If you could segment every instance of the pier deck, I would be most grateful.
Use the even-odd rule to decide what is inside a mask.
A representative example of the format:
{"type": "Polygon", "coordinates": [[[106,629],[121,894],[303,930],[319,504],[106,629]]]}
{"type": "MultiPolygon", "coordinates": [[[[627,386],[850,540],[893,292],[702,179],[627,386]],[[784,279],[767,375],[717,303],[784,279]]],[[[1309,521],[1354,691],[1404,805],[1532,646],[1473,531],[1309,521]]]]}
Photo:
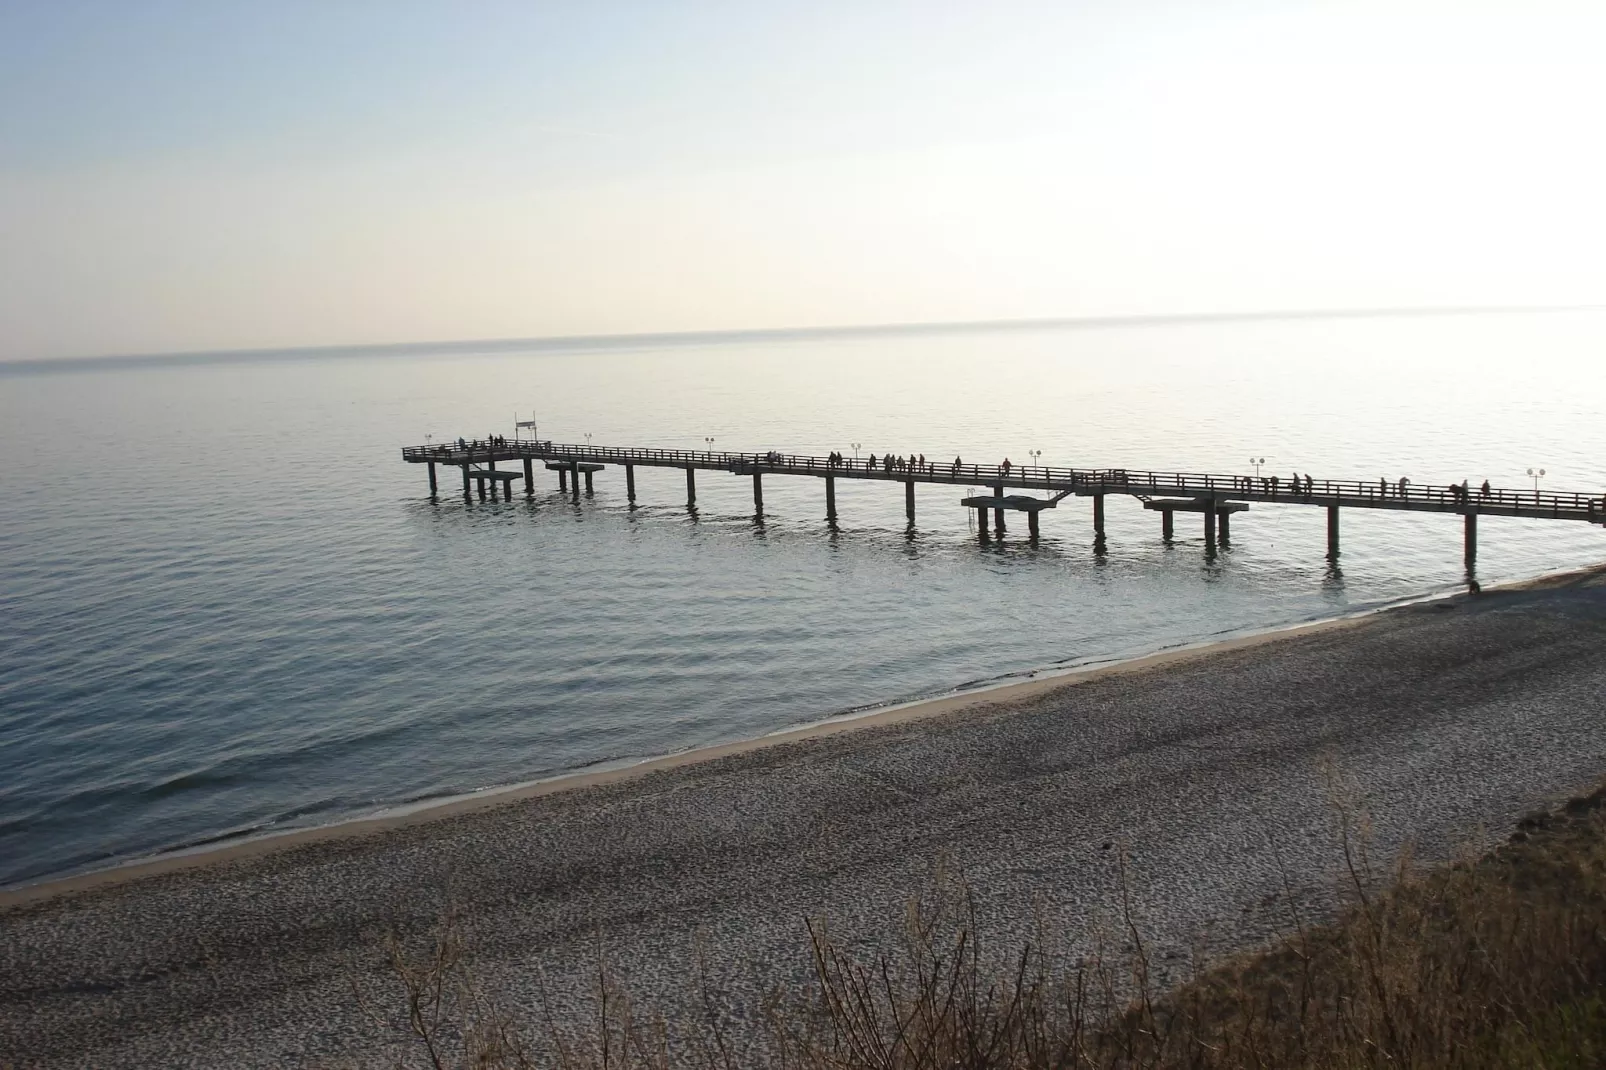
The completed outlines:
{"type": "Polygon", "coordinates": [[[1207,547],[1214,549],[1218,520],[1225,538],[1226,516],[1257,502],[1327,508],[1329,554],[1338,555],[1339,509],[1366,509],[1459,514],[1464,517],[1467,563],[1475,558],[1478,515],[1578,521],[1606,525],[1606,492],[1593,493],[1503,488],[1433,486],[1382,481],[1313,479],[1295,484],[1280,477],[1024,465],[981,465],[947,461],[885,463],[882,457],[833,459],[825,456],[612,447],[501,439],[484,441],[405,447],[403,460],[430,465],[430,489],[435,490],[435,464],[462,467],[466,493],[469,480],[505,461],[522,462],[527,481],[531,463],[540,461],[578,495],[581,472],[590,491],[593,473],[611,464],[624,467],[629,500],[635,501],[634,468],[640,466],[685,470],[688,506],[695,506],[695,472],[710,471],[752,477],[756,513],[763,514],[762,480],[765,475],[815,477],[825,480],[827,518],[835,520],[835,479],[859,479],[904,484],[908,517],[914,523],[914,487],[917,483],[992,488],[994,497],[984,502],[969,497],[961,502],[984,518],[991,509],[1002,533],[1002,509],[1027,511],[1035,536],[1037,513],[1052,506],[1050,500],[1005,494],[1005,489],[1048,492],[1057,501],[1071,495],[1093,498],[1095,537],[1103,542],[1103,498],[1110,494],[1132,495],[1163,515],[1165,537],[1170,538],[1174,510],[1203,513],[1207,547]]]}

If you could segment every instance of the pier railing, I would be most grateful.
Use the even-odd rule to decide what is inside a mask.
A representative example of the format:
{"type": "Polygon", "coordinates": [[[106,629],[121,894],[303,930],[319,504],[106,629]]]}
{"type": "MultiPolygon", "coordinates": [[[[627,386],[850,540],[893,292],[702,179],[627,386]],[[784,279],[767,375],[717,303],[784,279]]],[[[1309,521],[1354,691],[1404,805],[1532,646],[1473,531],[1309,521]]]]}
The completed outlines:
{"type": "Polygon", "coordinates": [[[1606,494],[1454,485],[1424,485],[1405,481],[1312,479],[1188,472],[969,463],[876,456],[834,458],[814,455],[612,447],[512,439],[409,446],[402,451],[405,461],[468,465],[520,459],[719,470],[740,474],[769,473],[1040,489],[1078,494],[1124,493],[1142,497],[1169,496],[1434,511],[1474,512],[1606,522],[1606,494]]]}

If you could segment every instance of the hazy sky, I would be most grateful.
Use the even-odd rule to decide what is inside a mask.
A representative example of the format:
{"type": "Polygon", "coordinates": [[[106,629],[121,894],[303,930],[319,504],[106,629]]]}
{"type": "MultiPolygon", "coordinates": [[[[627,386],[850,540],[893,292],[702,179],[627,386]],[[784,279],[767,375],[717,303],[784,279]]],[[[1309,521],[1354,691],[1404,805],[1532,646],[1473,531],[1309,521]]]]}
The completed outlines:
{"type": "Polygon", "coordinates": [[[1104,3],[487,3],[0,0],[0,357],[742,327],[1325,307],[1606,302],[1606,4],[1108,2],[1104,3]]]}

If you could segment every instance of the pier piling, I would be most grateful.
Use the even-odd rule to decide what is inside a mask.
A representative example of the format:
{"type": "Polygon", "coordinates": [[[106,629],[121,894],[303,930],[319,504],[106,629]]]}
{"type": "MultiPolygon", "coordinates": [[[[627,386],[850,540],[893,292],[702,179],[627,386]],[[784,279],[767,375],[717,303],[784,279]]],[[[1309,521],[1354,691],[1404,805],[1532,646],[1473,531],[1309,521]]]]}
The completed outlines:
{"type": "Polygon", "coordinates": [[[1162,542],[1169,543],[1173,541],[1174,533],[1174,511],[1170,509],[1165,509],[1161,511],[1162,519],[1162,542]]]}
{"type": "Polygon", "coordinates": [[[1223,544],[1230,543],[1230,529],[1229,525],[1230,511],[1223,509],[1217,510],[1219,533],[1219,541],[1223,544]]]}
{"type": "Polygon", "coordinates": [[[1103,542],[1105,535],[1105,522],[1104,493],[1093,494],[1093,526],[1096,540],[1103,542]]]}
{"type": "Polygon", "coordinates": [[[978,523],[978,530],[981,538],[986,539],[989,535],[988,509],[983,508],[978,508],[976,511],[978,523]]]}
{"type": "Polygon", "coordinates": [[[465,463],[461,466],[463,489],[463,493],[465,500],[469,499],[471,493],[470,482],[470,472],[469,465],[465,463]]]}
{"type": "Polygon", "coordinates": [[[578,459],[570,462],[570,471],[571,483],[570,490],[573,500],[578,501],[580,494],[580,471],[578,459]]]}
{"type": "Polygon", "coordinates": [[[753,495],[755,514],[761,517],[764,511],[762,485],[762,476],[760,472],[755,470],[752,475],[753,485],[753,495]]]}
{"type": "Polygon", "coordinates": [[[625,468],[627,491],[627,500],[633,504],[636,499],[634,469],[634,465],[626,463],[625,468]]]}
{"type": "Polygon", "coordinates": [[[1203,511],[1206,554],[1212,554],[1216,551],[1217,537],[1216,523],[1218,515],[1212,499],[1203,511]]]}
{"type": "MultiPolygon", "coordinates": [[[[994,508],[994,526],[999,536],[1002,536],[1006,530],[1004,517],[1004,510],[1001,508],[994,508]]],[[[1004,488],[1003,484],[994,484],[993,489],[995,498],[1002,498],[1004,495],[1004,488]]]]}
{"type": "Polygon", "coordinates": [[[687,466],[686,471],[687,497],[687,507],[695,510],[696,502],[695,468],[687,466]]]}
{"type": "Polygon", "coordinates": [[[1474,512],[1467,512],[1464,519],[1464,561],[1469,571],[1475,566],[1477,551],[1477,526],[1478,514],[1474,512]]]}
{"type": "Polygon", "coordinates": [[[431,497],[434,497],[438,492],[436,466],[434,462],[428,463],[428,479],[431,497]]]}
{"type": "Polygon", "coordinates": [[[533,495],[533,463],[531,458],[527,457],[523,459],[523,466],[525,485],[525,492],[527,496],[533,495]]]}
{"type": "Polygon", "coordinates": [[[1328,549],[1327,554],[1330,559],[1338,559],[1340,549],[1339,506],[1330,504],[1327,508],[1327,539],[1328,549]]]}
{"type": "Polygon", "coordinates": [[[558,483],[560,492],[567,492],[567,468],[560,467],[558,470],[558,483]]]}
{"type": "Polygon", "coordinates": [[[826,512],[827,521],[835,522],[837,518],[835,495],[835,476],[825,476],[826,512]]]}
{"type": "Polygon", "coordinates": [[[1039,514],[1036,509],[1028,510],[1028,519],[1029,539],[1035,542],[1039,537],[1039,514]]]}
{"type": "Polygon", "coordinates": [[[594,471],[587,469],[584,474],[586,487],[585,489],[587,496],[591,496],[594,492],[594,471]]]}
{"type": "Polygon", "coordinates": [[[912,527],[915,523],[916,518],[915,503],[915,482],[912,480],[906,480],[906,511],[908,524],[912,527]]]}

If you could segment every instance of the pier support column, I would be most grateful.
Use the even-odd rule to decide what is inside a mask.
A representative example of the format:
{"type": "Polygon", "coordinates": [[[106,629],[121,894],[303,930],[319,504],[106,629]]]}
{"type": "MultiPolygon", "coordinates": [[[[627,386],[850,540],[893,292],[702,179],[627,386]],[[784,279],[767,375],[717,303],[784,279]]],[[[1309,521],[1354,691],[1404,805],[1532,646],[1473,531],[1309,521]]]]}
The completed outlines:
{"type": "Polygon", "coordinates": [[[533,495],[533,464],[532,459],[527,457],[523,461],[525,484],[525,492],[527,496],[533,495]]]}
{"type": "Polygon", "coordinates": [[[833,522],[837,519],[834,476],[825,476],[826,507],[827,511],[826,519],[833,522]]]}
{"type": "Polygon", "coordinates": [[[906,480],[906,514],[909,525],[914,526],[916,517],[915,502],[915,482],[912,480],[906,480]]]}
{"type": "Polygon", "coordinates": [[[1478,514],[1474,512],[1465,513],[1464,524],[1464,560],[1469,571],[1474,568],[1477,554],[1477,526],[1478,514]]]}
{"type": "Polygon", "coordinates": [[[589,470],[584,473],[586,488],[586,493],[588,497],[594,493],[594,486],[593,482],[594,476],[594,471],[589,470]]]}
{"type": "Polygon", "coordinates": [[[1105,522],[1104,493],[1093,494],[1093,522],[1095,538],[1101,542],[1105,536],[1105,522]]]}
{"type": "Polygon", "coordinates": [[[438,490],[437,479],[436,466],[434,462],[427,462],[428,475],[428,479],[431,497],[435,496],[438,490]]]}
{"type": "Polygon", "coordinates": [[[627,500],[631,503],[635,503],[636,497],[634,471],[634,465],[630,464],[625,464],[625,470],[627,489],[627,500]]]}
{"type": "Polygon", "coordinates": [[[1226,544],[1230,543],[1230,511],[1224,510],[1218,510],[1219,539],[1222,544],[1226,544]]]}
{"type": "Polygon", "coordinates": [[[988,510],[984,508],[977,508],[978,532],[982,538],[987,538],[989,534],[988,514],[988,510]]]}
{"type": "MultiPolygon", "coordinates": [[[[1004,510],[1001,508],[994,508],[994,526],[998,534],[1002,536],[1006,529],[1004,515],[1004,510]]],[[[993,489],[995,498],[1002,498],[1004,493],[1004,488],[1002,484],[994,484],[993,489]]]]}
{"type": "Polygon", "coordinates": [[[1216,550],[1217,534],[1216,530],[1217,512],[1213,501],[1209,501],[1203,513],[1204,521],[1205,546],[1207,554],[1214,554],[1216,550]]]}
{"type": "Polygon", "coordinates": [[[1327,510],[1327,554],[1330,559],[1338,559],[1340,550],[1339,505],[1328,505],[1327,510]]]}
{"type": "Polygon", "coordinates": [[[753,482],[753,495],[755,514],[762,517],[764,511],[762,487],[762,477],[760,471],[754,471],[752,476],[753,482]]]}
{"type": "Polygon", "coordinates": [[[1166,509],[1161,511],[1162,519],[1162,538],[1164,542],[1169,543],[1173,541],[1174,533],[1174,510],[1166,509]]]}
{"type": "Polygon", "coordinates": [[[560,492],[567,492],[567,468],[558,468],[558,483],[560,492]]]}
{"type": "Polygon", "coordinates": [[[470,480],[470,472],[469,465],[465,463],[462,467],[463,494],[466,501],[471,496],[470,480]]]}
{"type": "Polygon", "coordinates": [[[477,486],[478,497],[481,502],[486,500],[486,484],[487,480],[483,479],[476,480],[477,486]]]}
{"type": "Polygon", "coordinates": [[[1039,535],[1039,513],[1036,509],[1028,511],[1028,518],[1029,538],[1034,541],[1038,539],[1039,535]]]}
{"type": "Polygon", "coordinates": [[[687,498],[687,504],[688,508],[695,508],[696,504],[695,469],[689,466],[686,470],[687,498]]]}
{"type": "Polygon", "coordinates": [[[573,500],[578,501],[580,494],[580,490],[581,474],[579,468],[579,462],[576,460],[570,462],[570,492],[573,500]]]}

